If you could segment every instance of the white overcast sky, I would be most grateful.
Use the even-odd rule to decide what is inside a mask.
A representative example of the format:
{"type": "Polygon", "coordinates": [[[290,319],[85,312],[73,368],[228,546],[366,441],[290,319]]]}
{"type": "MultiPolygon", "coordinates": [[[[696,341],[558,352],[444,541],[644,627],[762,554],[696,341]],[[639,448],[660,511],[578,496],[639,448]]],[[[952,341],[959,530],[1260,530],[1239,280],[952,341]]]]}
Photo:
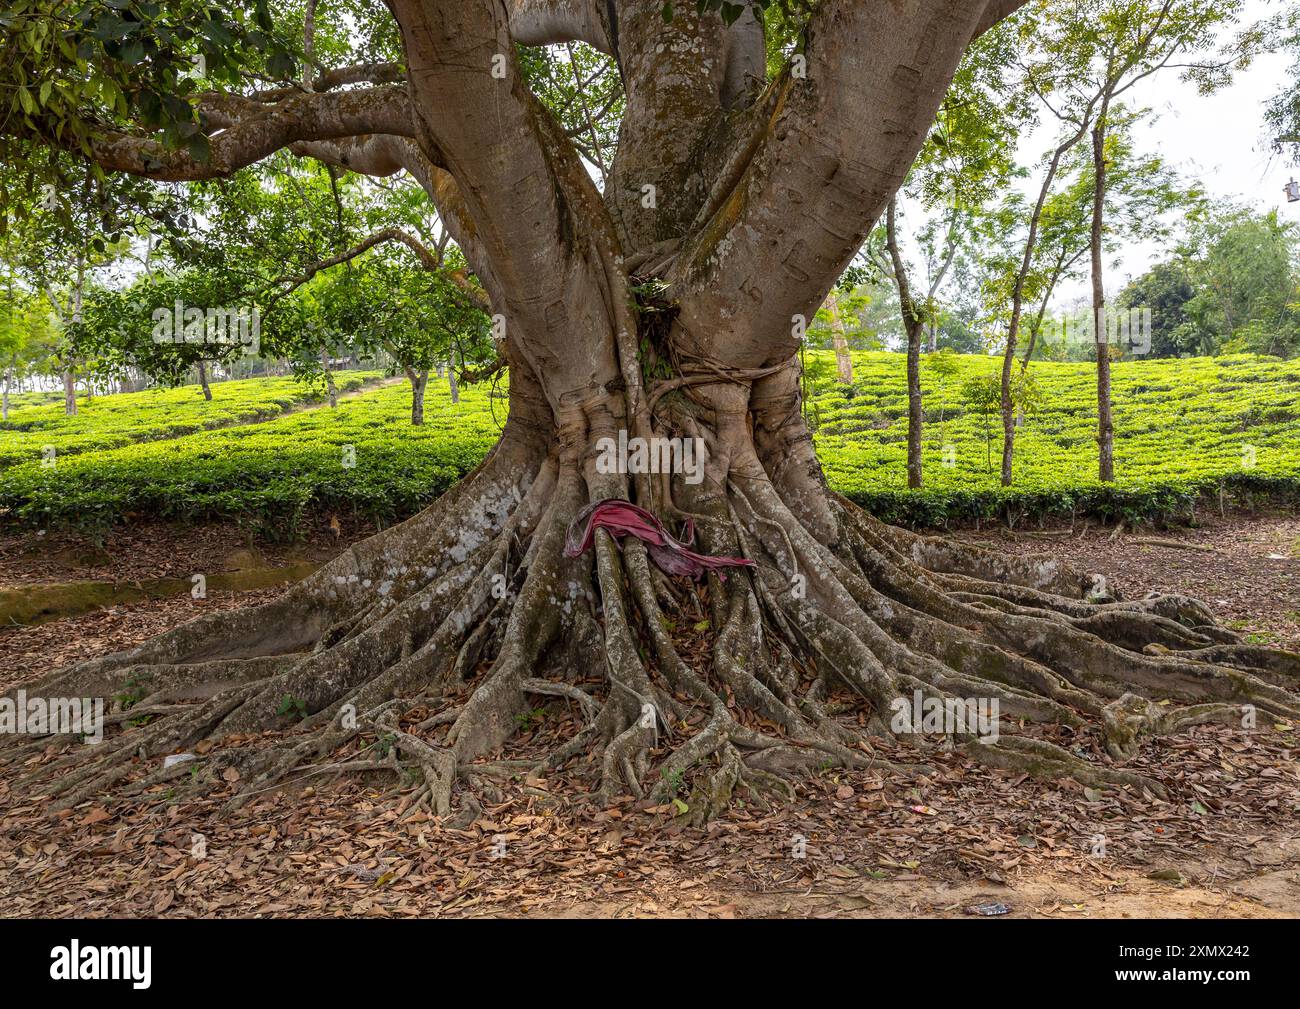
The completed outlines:
{"type": "MultiPolygon", "coordinates": [[[[1248,70],[1238,74],[1230,86],[1211,96],[1203,96],[1175,70],[1161,71],[1139,84],[1130,94],[1131,104],[1152,108],[1155,114],[1140,141],[1144,152],[1161,154],[1167,163],[1201,184],[1214,197],[1232,198],[1260,211],[1278,208],[1284,217],[1300,222],[1300,203],[1288,204],[1283,190],[1289,179],[1300,176],[1300,170],[1273,152],[1264,131],[1263,111],[1268,100],[1284,88],[1298,86],[1291,76],[1293,56],[1281,54],[1259,57],[1248,70]]],[[[1149,242],[1127,247],[1108,260],[1107,290],[1112,294],[1164,257],[1164,250],[1149,242]]],[[[1022,163],[1033,163],[1050,144],[1051,136],[1043,129],[1027,136],[1020,149],[1022,163]]],[[[1280,10],[1278,1],[1247,0],[1241,24],[1247,24],[1280,10]]],[[[1087,280],[1066,286],[1056,297],[1058,307],[1083,296],[1088,288],[1087,280]]],[[[1036,191],[1037,182],[1030,178],[1025,187],[1036,191]]]]}

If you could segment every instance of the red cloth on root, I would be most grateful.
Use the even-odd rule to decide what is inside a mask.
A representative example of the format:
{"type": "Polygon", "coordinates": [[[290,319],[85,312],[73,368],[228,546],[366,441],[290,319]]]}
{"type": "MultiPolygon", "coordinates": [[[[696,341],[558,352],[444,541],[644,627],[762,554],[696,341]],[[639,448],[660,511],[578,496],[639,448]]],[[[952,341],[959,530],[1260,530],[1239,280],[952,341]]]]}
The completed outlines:
{"type": "Polygon", "coordinates": [[[675,539],[653,514],[629,502],[619,499],[607,499],[587,507],[575,518],[566,535],[565,557],[577,557],[591,546],[597,529],[605,529],[621,547],[622,537],[633,535],[645,543],[652,559],[660,569],[671,575],[688,575],[697,580],[710,570],[717,571],[725,579],[724,568],[755,566],[752,560],[736,557],[713,557],[700,554],[688,548],[694,541],[694,524],[687,520],[685,542],[675,539]]]}

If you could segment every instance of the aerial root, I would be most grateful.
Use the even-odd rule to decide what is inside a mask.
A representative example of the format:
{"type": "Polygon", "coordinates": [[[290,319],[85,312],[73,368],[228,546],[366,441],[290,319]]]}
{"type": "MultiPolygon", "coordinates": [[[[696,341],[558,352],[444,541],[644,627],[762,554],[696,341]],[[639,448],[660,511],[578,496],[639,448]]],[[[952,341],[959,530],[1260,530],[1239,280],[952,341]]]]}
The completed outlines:
{"type": "Polygon", "coordinates": [[[1103,711],[1103,741],[1108,752],[1118,761],[1126,761],[1135,756],[1143,739],[1149,737],[1173,734],[1191,726],[1212,723],[1245,726],[1249,720],[1242,707],[1234,704],[1210,703],[1168,709],[1162,708],[1148,698],[1129,693],[1108,704],[1103,711]]]}
{"type": "Polygon", "coordinates": [[[1040,780],[1057,781],[1070,778],[1082,785],[1098,788],[1132,787],[1146,790],[1162,800],[1168,800],[1169,794],[1161,783],[1147,776],[1119,768],[1104,767],[1080,758],[1057,745],[1027,736],[1005,735],[994,741],[983,739],[971,740],[960,746],[963,753],[982,763],[997,768],[1025,774],[1040,780]]]}

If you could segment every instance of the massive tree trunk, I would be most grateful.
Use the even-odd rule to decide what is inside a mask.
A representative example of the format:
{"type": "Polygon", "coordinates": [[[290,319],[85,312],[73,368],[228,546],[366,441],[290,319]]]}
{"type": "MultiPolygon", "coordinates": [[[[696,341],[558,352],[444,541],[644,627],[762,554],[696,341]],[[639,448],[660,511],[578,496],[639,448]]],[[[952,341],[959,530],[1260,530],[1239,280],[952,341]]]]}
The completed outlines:
{"type": "MultiPolygon", "coordinates": [[[[357,545],[268,605],[203,617],[130,650],[56,672],[38,688],[54,695],[115,694],[144,681],[150,694],[117,721],[156,717],[32,773],[63,806],[113,787],[138,796],[172,778],[179,796],[220,785],[225,768],[239,768],[237,805],[305,762],[348,752],[349,766],[369,764],[356,742],[385,738],[395,758],[374,765],[418,774],[422,799],[440,816],[459,800],[471,813],[495,776],[585,773],[596,795],[670,797],[685,780],[692,818],[723,809],[737,785],[764,794],[789,790],[785,775],[820,764],[885,767],[869,737],[915,729],[898,723],[900,700],[997,698],[1009,719],[997,740],[956,734],[972,758],[1041,775],[1163,791],[1161,784],[1018,731],[1026,721],[1092,727],[1115,761],[1133,755],[1143,737],[1198,720],[1240,718],[1243,703],[1286,717],[1300,716],[1296,657],[1242,643],[1197,602],[1176,596],[1121,603],[1096,591],[1100,582],[1045,558],[1004,557],[884,525],[827,489],[802,415],[795,317],[810,318],[883,211],[919,148],[958,60],[971,38],[1018,3],[926,0],[886,4],[823,0],[810,22],[800,75],[788,70],[756,97],[737,85],[763,66],[762,32],[744,18],[731,28],[683,3],[667,25],[658,0],[589,5],[578,0],[391,0],[405,45],[410,93],[364,97],[297,96],[294,152],[378,176],[405,170],[421,182],[505,322],[510,404],[502,438],[476,471],[420,514],[357,545]],[[514,62],[514,45],[580,39],[609,51],[613,8],[628,107],[608,189],[600,193],[554,120],[528,92],[514,62]],[[564,743],[524,764],[496,759],[537,705],[573,706],[580,724],[564,743]],[[198,763],[163,769],[161,756],[205,739],[294,728],[263,745],[215,749],[198,763]],[[611,446],[676,438],[677,453],[637,453],[609,467],[611,446]],[[353,121],[369,102],[384,110],[384,126],[353,121]],[[284,714],[286,696],[305,717],[295,726],[284,714]],[[687,627],[705,638],[682,648],[687,627]],[[411,102],[405,122],[389,106],[411,102]]],[[[213,139],[224,168],[262,155],[277,111],[213,139]]],[[[103,155],[144,172],[147,160],[117,145],[103,155]]],[[[187,178],[199,169],[173,158],[166,170],[187,178]]]]}

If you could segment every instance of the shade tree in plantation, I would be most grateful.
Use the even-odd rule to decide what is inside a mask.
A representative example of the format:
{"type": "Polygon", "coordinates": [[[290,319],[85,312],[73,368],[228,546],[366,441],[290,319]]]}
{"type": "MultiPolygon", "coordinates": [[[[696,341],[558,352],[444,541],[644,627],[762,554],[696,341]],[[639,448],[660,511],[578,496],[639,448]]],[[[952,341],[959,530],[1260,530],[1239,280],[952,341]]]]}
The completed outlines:
{"type": "Polygon", "coordinates": [[[9,422],[11,394],[15,383],[29,376],[38,374],[57,346],[59,334],[52,318],[52,309],[42,293],[25,290],[14,271],[6,262],[0,278],[0,421],[9,422]]]}
{"type": "Polygon", "coordinates": [[[0,251],[7,269],[27,293],[43,295],[52,311],[59,333],[48,359],[49,370],[62,378],[66,415],[77,413],[76,385],[79,374],[92,370],[92,364],[77,349],[71,335],[82,320],[86,292],[100,274],[128,257],[149,221],[166,230],[182,223],[173,195],[133,177],[105,179],[93,169],[61,152],[26,145],[19,158],[0,160],[0,251]]]}
{"type": "Polygon", "coordinates": [[[982,35],[967,53],[943,101],[936,122],[903,187],[930,216],[917,235],[927,259],[928,275],[923,287],[913,275],[901,243],[898,194],[889,201],[885,216],[883,243],[888,254],[887,271],[897,286],[906,341],[907,364],[908,438],[907,468],[909,488],[923,485],[922,446],[924,413],[921,393],[920,354],[928,330],[934,351],[940,310],[937,298],[963,244],[969,247],[972,236],[978,233],[977,219],[986,217],[998,194],[1007,188],[1016,172],[1014,145],[1020,129],[1031,117],[1030,107],[1011,68],[1019,51],[1019,33],[1010,25],[1002,25],[982,35]]]}
{"type": "Polygon", "coordinates": [[[79,359],[87,361],[97,377],[111,380],[139,372],[158,385],[184,385],[196,372],[203,399],[213,399],[208,371],[255,351],[261,325],[250,307],[237,305],[238,286],[225,277],[194,268],[178,273],[144,273],[128,286],[93,285],[87,289],[80,318],[69,326],[66,340],[79,359]]]}
{"type": "MultiPolygon", "coordinates": [[[[1100,237],[1102,254],[1111,253],[1142,243],[1168,244],[1186,216],[1198,212],[1205,195],[1198,184],[1188,182],[1171,169],[1158,154],[1141,152],[1137,141],[1150,117],[1149,113],[1120,107],[1112,109],[1106,138],[1107,160],[1106,212],[1100,237]]],[[[1080,144],[1066,160],[1062,185],[1044,204],[1036,261],[1026,292],[1036,306],[1030,319],[1029,334],[1020,366],[1027,369],[1045,324],[1050,324],[1047,310],[1062,283],[1090,272],[1094,243],[1096,176],[1092,152],[1080,144]]],[[[1088,348],[1077,359],[1096,361],[1104,348],[1108,360],[1149,353],[1148,335],[1137,326],[1107,322],[1099,334],[1091,311],[1080,326],[1062,326],[1059,344],[1086,343],[1088,348]]]]}
{"type": "Polygon", "coordinates": [[[412,425],[423,425],[425,392],[431,369],[446,369],[453,404],[458,401],[459,385],[496,375],[500,361],[490,335],[491,323],[476,293],[446,279],[451,273],[466,271],[455,247],[439,250],[440,261],[427,267],[403,245],[397,244],[390,255],[373,254],[319,276],[304,292],[311,297],[315,322],[345,339],[352,352],[366,358],[385,352],[410,382],[412,393],[412,425]]]}
{"type": "Polygon", "coordinates": [[[1179,265],[1193,293],[1179,308],[1183,321],[1175,332],[1174,341],[1197,352],[1218,353],[1251,352],[1290,357],[1300,352],[1300,223],[1284,220],[1276,209],[1261,214],[1235,205],[1211,207],[1192,222],[1180,247],[1179,265]]]}
{"type": "Polygon", "coordinates": [[[1093,203],[1090,231],[1090,262],[1092,286],[1092,313],[1097,359],[1099,480],[1114,480],[1114,434],[1111,406],[1110,367],[1113,348],[1106,345],[1106,304],[1103,251],[1111,163],[1115,155],[1111,137],[1117,101],[1136,84],[1172,64],[1207,92],[1227,81],[1232,71],[1246,67],[1261,44],[1257,42],[1239,43],[1224,51],[1213,51],[1223,28],[1237,21],[1239,5],[1221,0],[1143,0],[1104,4],[1090,30],[1101,38],[1096,114],[1090,130],[1093,165],[1093,203]]]}
{"type": "Polygon", "coordinates": [[[1110,148],[1106,140],[1120,103],[1133,88],[1160,71],[1175,69],[1207,92],[1223,85],[1261,50],[1271,36],[1267,31],[1241,32],[1227,45],[1219,45],[1223,32],[1239,23],[1242,5],[1234,0],[1084,0],[1063,10],[1052,10],[1025,35],[1025,80],[1042,107],[1044,120],[1057,123],[1058,139],[1043,161],[1040,186],[1025,229],[1020,264],[1011,286],[1007,336],[1003,351],[1003,485],[1011,485],[1016,422],[1010,384],[1045,207],[1066,159],[1082,144],[1089,144],[1094,168],[1089,250],[1095,338],[1097,342],[1099,478],[1113,480],[1113,425],[1110,414],[1110,352],[1103,352],[1105,308],[1103,248],[1110,148]]]}
{"type": "MultiPolygon", "coordinates": [[[[305,763],[345,753],[350,766],[370,766],[374,739],[420,782],[417,799],[442,816],[456,803],[467,817],[511,774],[585,776],[600,800],[630,793],[663,801],[687,780],[692,818],[722,810],[738,786],[761,798],[790,792],[790,774],[826,763],[907,772],[875,751],[870,737],[908,731],[897,720],[899,698],[998,697],[1008,718],[998,739],[957,738],[969,758],[1020,772],[1164,792],[1163,784],[1120,765],[1150,737],[1207,719],[1240,722],[1243,703],[1284,718],[1300,715],[1295,656],[1243,642],[1194,599],[1167,595],[1121,602],[1098,591],[1095,579],[1048,558],[1006,556],[884,525],[827,490],[802,412],[797,319],[811,318],[872,231],[921,149],[965,50],[1022,4],[1000,0],[821,1],[814,7],[651,0],[392,0],[386,12],[363,5],[394,46],[317,69],[310,92],[273,56],[298,44],[268,5],[170,4],[166,12],[137,0],[72,7],[56,0],[15,0],[28,17],[6,24],[4,82],[52,81],[4,121],[20,142],[70,145],[104,169],[175,182],[226,177],[279,151],[380,180],[404,174],[422,188],[502,322],[499,351],[509,370],[509,412],[499,443],[471,475],[414,518],[357,544],[270,604],[203,617],[126,651],[53,671],[34,688],[51,695],[120,694],[126,682],[148,684],[119,734],[32,769],[25,783],[65,806],[109,789],[151,801],[158,785],[180,798],[237,777],[237,806],[305,763]],[[550,105],[530,88],[517,49],[582,42],[616,60],[625,103],[603,191],[550,105]],[[578,713],[573,733],[525,766],[497,759],[530,710],[553,699],[578,713]],[[689,438],[700,466],[608,465],[610,443],[689,438]],[[1091,728],[1113,761],[1105,765],[1019,729],[1032,721],[1091,728]],[[227,69],[204,90],[171,91],[174,69],[215,43],[227,69]],[[214,748],[195,766],[163,768],[163,754],[269,728],[291,730],[251,746],[214,748]],[[114,101],[47,104],[54,92],[84,79],[110,81],[114,101]],[[799,24],[774,72],[765,34],[768,18],[799,24]],[[708,628],[703,647],[682,648],[683,626],[708,628]],[[34,25],[61,34],[53,58],[34,25]]],[[[7,742],[2,759],[26,761],[31,749],[7,742]]]]}

